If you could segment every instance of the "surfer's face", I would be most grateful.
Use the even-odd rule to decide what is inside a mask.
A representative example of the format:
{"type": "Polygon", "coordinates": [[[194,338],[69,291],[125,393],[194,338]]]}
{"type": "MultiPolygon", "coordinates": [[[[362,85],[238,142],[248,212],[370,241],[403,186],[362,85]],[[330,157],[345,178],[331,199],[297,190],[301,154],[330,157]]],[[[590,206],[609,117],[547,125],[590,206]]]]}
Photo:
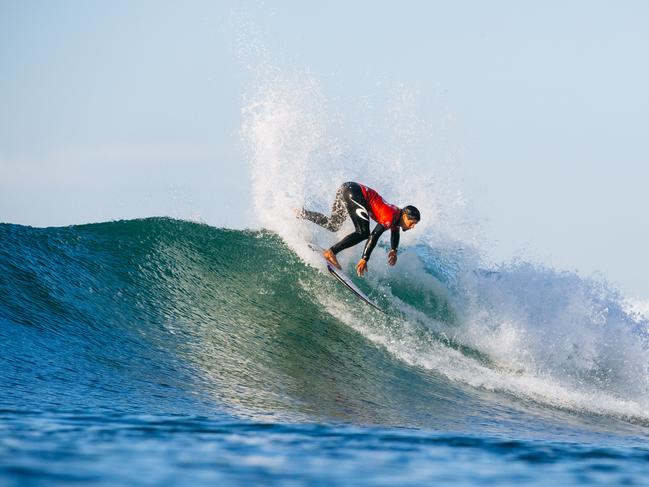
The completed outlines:
{"type": "Polygon", "coordinates": [[[418,220],[412,219],[407,215],[405,213],[402,217],[401,227],[403,231],[407,231],[415,227],[418,222],[418,220]]]}

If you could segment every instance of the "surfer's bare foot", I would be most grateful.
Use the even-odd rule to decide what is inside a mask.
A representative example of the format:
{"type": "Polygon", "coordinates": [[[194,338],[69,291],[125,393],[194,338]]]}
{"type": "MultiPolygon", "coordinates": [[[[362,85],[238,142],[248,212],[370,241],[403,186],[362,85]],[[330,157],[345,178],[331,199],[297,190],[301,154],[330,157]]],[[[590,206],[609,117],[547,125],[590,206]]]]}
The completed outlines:
{"type": "Polygon", "coordinates": [[[323,255],[325,259],[335,267],[340,270],[342,270],[342,269],[338,261],[336,256],[331,249],[330,249],[323,251],[323,255]]]}

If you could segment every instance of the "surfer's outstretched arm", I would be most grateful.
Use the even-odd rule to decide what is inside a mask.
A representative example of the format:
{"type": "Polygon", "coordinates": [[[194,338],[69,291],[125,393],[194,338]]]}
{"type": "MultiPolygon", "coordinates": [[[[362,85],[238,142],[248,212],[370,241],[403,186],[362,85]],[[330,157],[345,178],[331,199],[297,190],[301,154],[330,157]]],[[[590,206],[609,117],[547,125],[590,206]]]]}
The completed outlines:
{"type": "Polygon", "coordinates": [[[399,245],[400,239],[400,230],[397,226],[396,228],[392,228],[391,233],[391,250],[397,251],[399,245]]]}
{"type": "Polygon", "coordinates": [[[374,249],[380,237],[386,229],[382,224],[377,224],[373,230],[370,234],[363,251],[362,258],[366,261],[368,261],[372,252],[374,249]]]}
{"type": "Polygon", "coordinates": [[[380,237],[386,229],[382,224],[377,224],[374,229],[370,234],[368,238],[361,258],[356,266],[356,270],[358,275],[362,277],[367,270],[367,262],[380,237]]]}

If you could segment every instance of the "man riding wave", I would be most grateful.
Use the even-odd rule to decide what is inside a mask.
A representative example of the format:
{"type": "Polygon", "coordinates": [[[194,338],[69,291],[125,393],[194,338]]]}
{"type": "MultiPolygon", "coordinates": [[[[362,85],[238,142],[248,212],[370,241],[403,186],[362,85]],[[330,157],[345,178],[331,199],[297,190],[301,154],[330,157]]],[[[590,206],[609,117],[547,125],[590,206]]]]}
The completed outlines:
{"type": "Polygon", "coordinates": [[[338,269],[342,269],[335,255],[341,251],[357,244],[363,240],[367,240],[361,258],[356,266],[357,275],[362,276],[367,272],[367,263],[373,250],[382,234],[387,230],[391,230],[391,249],[388,254],[388,264],[394,266],[397,261],[397,252],[400,236],[400,229],[404,231],[414,228],[420,219],[420,212],[416,207],[409,205],[401,209],[384,201],[382,197],[374,190],[364,185],[354,182],[346,182],[338,189],[329,217],[317,212],[303,209],[297,212],[298,217],[311,221],[333,232],[339,231],[345,221],[345,210],[349,215],[355,227],[355,231],[346,236],[340,241],[324,251],[323,256],[338,269]],[[378,223],[370,233],[370,218],[378,223]]]}

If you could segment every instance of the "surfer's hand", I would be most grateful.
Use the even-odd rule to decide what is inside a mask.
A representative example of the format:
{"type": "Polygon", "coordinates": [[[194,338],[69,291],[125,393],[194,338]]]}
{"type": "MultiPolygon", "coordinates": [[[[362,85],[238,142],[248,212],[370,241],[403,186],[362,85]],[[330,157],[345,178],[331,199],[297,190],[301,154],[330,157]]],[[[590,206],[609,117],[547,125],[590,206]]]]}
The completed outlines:
{"type": "Polygon", "coordinates": [[[394,249],[393,249],[389,251],[388,256],[388,263],[390,266],[394,266],[396,264],[397,260],[397,251],[394,249]]]}
{"type": "Polygon", "coordinates": [[[367,271],[367,262],[365,259],[361,259],[356,266],[356,270],[359,277],[363,277],[363,276],[367,271]]]}

